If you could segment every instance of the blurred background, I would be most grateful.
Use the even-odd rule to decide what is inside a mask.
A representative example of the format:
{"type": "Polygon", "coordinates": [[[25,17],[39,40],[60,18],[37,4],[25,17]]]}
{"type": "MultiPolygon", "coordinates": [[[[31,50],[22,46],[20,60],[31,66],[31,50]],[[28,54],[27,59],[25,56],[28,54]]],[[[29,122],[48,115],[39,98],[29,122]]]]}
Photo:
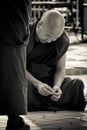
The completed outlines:
{"type": "Polygon", "coordinates": [[[75,42],[79,42],[79,41],[83,42],[87,41],[87,35],[86,37],[87,33],[87,0],[31,0],[30,11],[30,21],[36,20],[36,19],[40,18],[45,11],[49,9],[55,9],[59,11],[63,14],[64,17],[66,22],[65,25],[66,25],[65,28],[71,37],[70,36],[71,43],[75,42]],[[73,36],[75,37],[73,40],[73,36]]]}

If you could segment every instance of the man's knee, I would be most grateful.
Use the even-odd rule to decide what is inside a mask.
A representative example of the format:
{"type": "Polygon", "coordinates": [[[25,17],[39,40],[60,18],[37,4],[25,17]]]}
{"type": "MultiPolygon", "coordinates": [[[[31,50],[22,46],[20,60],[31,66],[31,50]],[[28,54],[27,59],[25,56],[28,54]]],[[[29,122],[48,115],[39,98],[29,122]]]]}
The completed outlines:
{"type": "Polygon", "coordinates": [[[74,86],[79,88],[80,89],[84,89],[84,84],[82,80],[77,78],[72,80],[74,81],[73,82],[74,86]]]}

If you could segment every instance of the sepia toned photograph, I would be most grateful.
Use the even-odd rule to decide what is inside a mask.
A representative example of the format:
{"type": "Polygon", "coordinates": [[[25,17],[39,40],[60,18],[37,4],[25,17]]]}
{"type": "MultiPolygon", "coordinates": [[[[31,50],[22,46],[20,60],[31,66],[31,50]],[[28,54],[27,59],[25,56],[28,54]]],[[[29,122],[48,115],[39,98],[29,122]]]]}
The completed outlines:
{"type": "Polygon", "coordinates": [[[1,0],[0,7],[0,71],[0,130],[87,130],[87,0],[1,0]]]}

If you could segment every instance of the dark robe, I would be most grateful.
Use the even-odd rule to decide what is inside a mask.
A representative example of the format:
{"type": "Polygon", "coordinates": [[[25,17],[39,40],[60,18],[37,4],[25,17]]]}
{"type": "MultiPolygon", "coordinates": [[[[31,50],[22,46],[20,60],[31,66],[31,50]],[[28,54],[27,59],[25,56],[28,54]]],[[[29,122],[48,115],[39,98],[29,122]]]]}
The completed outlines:
{"type": "Polygon", "coordinates": [[[27,110],[27,88],[28,86],[26,76],[26,48],[29,41],[29,25],[28,6],[28,0],[1,0],[0,5],[0,114],[3,115],[19,115],[26,114],[27,110]]]}
{"type": "MultiPolygon", "coordinates": [[[[56,66],[59,59],[65,54],[67,50],[69,45],[69,41],[68,36],[67,37],[65,30],[63,33],[60,38],[59,38],[55,41],[49,44],[48,43],[44,44],[40,43],[36,38],[35,30],[37,22],[35,23],[30,24],[30,42],[28,47],[27,66],[27,70],[36,78],[44,83],[46,83],[52,87],[53,87],[54,80],[54,76],[56,71],[56,66]]],[[[62,91],[62,95],[59,101],[55,102],[50,99],[50,95],[46,97],[41,95],[37,92],[36,88],[29,83],[28,107],[29,111],[38,110],[57,110],[61,109],[78,110],[84,110],[85,104],[83,91],[84,87],[84,85],[81,80],[76,80],[75,78],[75,81],[70,79],[71,78],[65,78],[61,86],[62,91]]]]}

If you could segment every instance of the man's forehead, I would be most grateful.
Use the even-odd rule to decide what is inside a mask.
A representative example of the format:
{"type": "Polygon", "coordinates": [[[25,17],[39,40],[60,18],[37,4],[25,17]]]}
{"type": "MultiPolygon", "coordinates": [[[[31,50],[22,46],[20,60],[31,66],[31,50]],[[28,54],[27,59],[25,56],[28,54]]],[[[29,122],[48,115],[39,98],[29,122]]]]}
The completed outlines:
{"type": "Polygon", "coordinates": [[[58,28],[56,27],[53,29],[49,28],[45,26],[46,27],[43,26],[44,31],[47,36],[51,37],[52,36],[56,36],[54,37],[58,36],[58,28]]]}
{"type": "Polygon", "coordinates": [[[59,35],[55,32],[54,33],[49,31],[50,32],[44,32],[45,36],[49,38],[58,38],[59,35]]]}

